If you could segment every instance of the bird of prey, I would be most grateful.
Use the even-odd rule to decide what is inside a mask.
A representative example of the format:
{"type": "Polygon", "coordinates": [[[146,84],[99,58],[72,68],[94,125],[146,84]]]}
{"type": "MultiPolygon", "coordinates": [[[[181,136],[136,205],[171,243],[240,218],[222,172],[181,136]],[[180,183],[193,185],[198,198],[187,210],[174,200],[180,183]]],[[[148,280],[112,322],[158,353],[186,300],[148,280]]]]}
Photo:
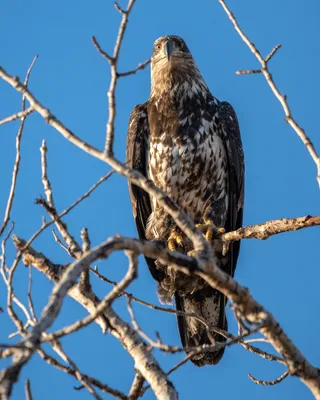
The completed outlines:
{"type": "MultiPolygon", "coordinates": [[[[242,224],[244,189],[244,159],[238,121],[233,107],[228,102],[221,102],[211,94],[184,40],[177,36],[162,36],[155,41],[151,61],[151,90],[149,99],[146,103],[135,106],[131,114],[128,129],[126,158],[129,166],[139,171],[161,189],[191,217],[213,247],[218,266],[233,277],[238,257],[240,242],[231,243],[227,250],[219,238],[219,233],[238,229],[242,224]]],[[[194,313],[202,318],[187,317],[178,313],[178,325],[182,343],[186,351],[194,346],[210,344],[214,341],[226,341],[215,330],[227,330],[227,322],[225,312],[226,299],[224,295],[212,288],[200,277],[188,276],[156,260],[145,258],[153,278],[158,282],[158,293],[160,301],[170,303],[174,296],[177,310],[187,313],[194,313]]],[[[169,249],[186,253],[192,251],[192,244],[157,201],[137,186],[129,184],[130,196],[138,234],[141,239],[163,241],[169,249]]],[[[223,348],[214,352],[208,351],[192,355],[191,361],[198,366],[218,363],[224,352],[223,348]]]]}

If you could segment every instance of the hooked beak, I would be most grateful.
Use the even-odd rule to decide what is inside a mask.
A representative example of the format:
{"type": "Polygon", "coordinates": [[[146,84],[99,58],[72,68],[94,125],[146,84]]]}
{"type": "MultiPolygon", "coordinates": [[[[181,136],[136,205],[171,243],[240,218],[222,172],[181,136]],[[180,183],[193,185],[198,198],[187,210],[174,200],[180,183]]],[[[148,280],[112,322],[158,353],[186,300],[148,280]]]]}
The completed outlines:
{"type": "Polygon", "coordinates": [[[173,42],[171,39],[168,39],[164,45],[163,51],[166,56],[169,61],[174,51],[174,47],[173,42]]]}

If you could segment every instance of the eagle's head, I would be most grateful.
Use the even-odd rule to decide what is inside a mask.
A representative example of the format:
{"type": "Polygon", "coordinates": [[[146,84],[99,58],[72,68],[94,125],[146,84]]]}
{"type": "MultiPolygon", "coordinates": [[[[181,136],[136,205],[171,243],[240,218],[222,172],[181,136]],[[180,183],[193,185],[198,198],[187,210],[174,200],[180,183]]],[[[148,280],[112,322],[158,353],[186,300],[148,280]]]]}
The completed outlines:
{"type": "Polygon", "coordinates": [[[159,95],[165,91],[170,90],[178,83],[182,83],[195,78],[199,78],[200,74],[193,58],[185,42],[180,36],[168,35],[159,38],[155,41],[151,61],[151,80],[152,86],[151,93],[159,95]]]}
{"type": "Polygon", "coordinates": [[[188,89],[193,88],[189,95],[196,94],[203,89],[205,85],[195,62],[185,41],[180,36],[167,35],[169,36],[162,36],[155,41],[151,61],[151,96],[160,97],[166,92],[172,97],[181,97],[188,93],[188,89]]]}
{"type": "Polygon", "coordinates": [[[152,68],[156,68],[167,65],[174,64],[180,62],[186,62],[191,59],[192,61],[192,56],[185,42],[181,37],[177,36],[170,35],[168,36],[163,36],[159,38],[155,41],[151,61],[152,68]]]}

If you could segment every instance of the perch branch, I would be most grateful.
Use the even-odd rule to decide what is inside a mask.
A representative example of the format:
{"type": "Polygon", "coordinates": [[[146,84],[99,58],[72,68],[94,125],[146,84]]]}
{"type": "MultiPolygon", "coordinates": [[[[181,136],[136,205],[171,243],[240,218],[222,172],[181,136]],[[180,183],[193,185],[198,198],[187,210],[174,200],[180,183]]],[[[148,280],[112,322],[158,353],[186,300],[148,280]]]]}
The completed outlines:
{"type": "MultiPolygon", "coordinates": [[[[248,324],[255,326],[264,325],[259,330],[268,340],[277,351],[282,355],[286,362],[290,375],[295,375],[300,378],[302,382],[308,386],[317,399],[320,399],[320,377],[317,369],[309,363],[285,333],[270,312],[266,311],[259,303],[254,300],[247,289],[243,287],[230,276],[213,264],[191,257],[176,252],[172,252],[162,246],[158,243],[141,241],[132,239],[118,237],[109,240],[94,249],[88,254],[68,267],[68,271],[81,271],[83,265],[91,264],[98,258],[106,258],[111,252],[119,250],[130,250],[135,253],[158,259],[165,264],[169,264],[188,275],[195,274],[207,281],[209,285],[223,293],[233,302],[235,311],[248,324]]],[[[105,314],[111,312],[109,308],[105,310],[105,314]]]]}
{"type": "Polygon", "coordinates": [[[240,228],[238,230],[226,233],[220,236],[224,241],[237,241],[243,239],[249,239],[253,238],[263,240],[267,239],[271,236],[286,232],[293,231],[320,225],[320,216],[302,216],[304,217],[292,218],[286,218],[275,220],[271,220],[266,222],[262,224],[253,225],[240,228]]]}

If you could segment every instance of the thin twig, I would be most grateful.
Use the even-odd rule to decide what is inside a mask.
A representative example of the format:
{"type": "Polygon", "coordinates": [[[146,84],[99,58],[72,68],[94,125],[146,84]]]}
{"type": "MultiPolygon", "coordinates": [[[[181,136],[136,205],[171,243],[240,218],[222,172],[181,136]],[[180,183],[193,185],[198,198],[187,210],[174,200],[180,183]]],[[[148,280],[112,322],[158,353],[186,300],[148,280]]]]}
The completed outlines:
{"type": "Polygon", "coordinates": [[[239,75],[244,75],[257,74],[262,73],[262,70],[260,69],[253,69],[249,70],[240,70],[236,71],[236,74],[239,75]]]}
{"type": "Polygon", "coordinates": [[[42,145],[40,149],[41,155],[41,159],[42,179],[44,190],[46,197],[46,202],[44,199],[40,198],[36,200],[36,204],[43,206],[54,222],[58,230],[67,244],[71,254],[76,258],[79,258],[82,254],[81,248],[75,239],[70,233],[68,229],[66,224],[60,219],[57,211],[54,204],[53,194],[47,171],[48,167],[47,162],[47,148],[46,143],[43,139],[42,145]]]}
{"type": "MultiPolygon", "coordinates": [[[[116,171],[112,170],[102,177],[83,195],[79,198],[70,206],[57,216],[57,218],[61,219],[71,211],[79,204],[85,199],[89,197],[95,189],[96,189],[104,182],[112,176],[116,171]]],[[[13,266],[19,263],[23,253],[25,249],[29,247],[34,240],[46,229],[53,224],[54,224],[55,220],[48,221],[50,222],[45,223],[31,236],[29,240],[25,242],[24,248],[20,248],[16,257],[14,261],[13,266]]],[[[69,248],[67,253],[70,254],[69,248]]]]}
{"type": "Polygon", "coordinates": [[[112,62],[112,56],[110,56],[107,52],[103,50],[98,42],[95,37],[96,36],[92,36],[92,41],[94,45],[98,51],[108,62],[112,62]]]}
{"type": "MultiPolygon", "coordinates": [[[[70,257],[72,257],[72,255],[69,248],[64,244],[56,233],[54,229],[52,229],[52,233],[55,241],[67,252],[70,257]]],[[[53,220],[52,222],[54,222],[53,220]]]]}
{"type": "MultiPolygon", "coordinates": [[[[29,328],[29,327],[34,325],[32,321],[30,320],[32,319],[28,319],[24,326],[23,327],[23,331],[19,331],[19,330],[15,332],[13,332],[10,334],[8,336],[9,339],[13,338],[19,335],[21,336],[21,335],[26,333],[28,328],[29,328]]],[[[13,299],[14,301],[14,298],[13,299]]]]}
{"type": "MultiPolygon", "coordinates": [[[[0,237],[5,229],[10,219],[10,215],[14,199],[16,186],[19,170],[21,158],[21,151],[20,153],[22,135],[24,128],[26,118],[30,114],[26,114],[21,117],[20,127],[17,134],[16,139],[16,156],[12,174],[12,181],[8,199],[4,218],[3,223],[0,229],[0,237]]],[[[27,72],[26,77],[24,82],[24,86],[27,87],[31,71],[38,57],[37,55],[33,60],[27,72]]],[[[26,108],[26,98],[23,94],[22,101],[22,112],[24,112],[26,108]]],[[[33,106],[30,107],[34,110],[33,106]]]]}
{"type": "Polygon", "coordinates": [[[49,180],[47,172],[48,167],[47,162],[47,153],[48,149],[46,145],[46,141],[44,139],[40,148],[41,156],[41,163],[42,181],[44,189],[44,191],[48,204],[52,207],[54,207],[54,202],[52,190],[50,181],[49,180]]]}
{"type": "Polygon", "coordinates": [[[242,342],[244,338],[256,332],[262,328],[259,326],[242,334],[238,336],[234,336],[227,333],[226,336],[231,339],[229,341],[221,342],[216,342],[213,340],[211,345],[200,345],[192,347],[184,348],[177,346],[172,346],[162,343],[162,342],[158,334],[158,341],[156,342],[141,329],[136,320],[133,309],[131,303],[131,299],[127,299],[127,308],[129,312],[132,322],[133,326],[138,333],[142,336],[145,341],[149,343],[152,348],[157,348],[163,351],[170,353],[175,353],[187,351],[188,353],[190,352],[194,355],[203,352],[216,351],[224,347],[228,347],[234,344],[242,342]]]}
{"type": "MultiPolygon", "coordinates": [[[[90,288],[89,269],[85,269],[81,274],[80,279],[80,290],[84,291],[86,292],[90,290],[90,288]]],[[[89,251],[91,247],[91,244],[87,228],[83,228],[81,231],[81,238],[83,243],[82,245],[82,249],[84,253],[89,251]]]]}
{"type": "Polygon", "coordinates": [[[149,59],[142,63],[138,64],[138,65],[135,69],[120,73],[121,72],[117,72],[117,77],[120,78],[129,76],[135,74],[139,71],[144,69],[150,64],[151,60],[149,59]]]}
{"type": "Polygon", "coordinates": [[[13,276],[16,266],[12,267],[8,272],[8,277],[6,271],[6,243],[10,236],[14,227],[14,224],[12,224],[11,228],[6,236],[2,242],[2,252],[1,273],[2,277],[7,288],[7,311],[9,316],[12,320],[18,329],[19,333],[22,333],[25,329],[22,322],[18,317],[14,310],[12,304],[13,300],[22,310],[25,314],[28,321],[30,318],[29,313],[24,305],[15,295],[13,289],[13,276]]]}
{"type": "Polygon", "coordinates": [[[283,381],[283,380],[289,376],[289,371],[285,371],[281,376],[272,381],[259,380],[254,377],[250,374],[248,374],[249,378],[255,383],[259,385],[266,386],[270,386],[278,384],[283,381]]]}
{"type": "MultiPolygon", "coordinates": [[[[178,310],[170,308],[163,307],[156,305],[150,303],[145,301],[138,298],[132,294],[125,291],[124,291],[120,294],[123,295],[129,299],[134,301],[139,304],[143,305],[149,308],[154,310],[166,312],[178,316],[193,318],[197,319],[200,322],[209,330],[209,327],[206,321],[200,316],[195,313],[189,312],[185,312],[178,310]]],[[[97,268],[90,268],[91,271],[98,277],[105,282],[106,282],[114,286],[118,285],[118,283],[107,278],[98,271],[97,268]]],[[[218,333],[221,334],[220,330],[218,333]]]]}
{"type": "Polygon", "coordinates": [[[34,111],[34,109],[33,107],[29,107],[29,108],[23,111],[21,111],[17,113],[5,118],[2,120],[0,120],[0,126],[5,124],[17,120],[15,119],[20,119],[25,118],[29,115],[34,111]]]}
{"type": "Polygon", "coordinates": [[[33,320],[36,321],[36,319],[34,307],[32,296],[32,269],[33,268],[29,267],[29,278],[28,291],[27,295],[28,299],[29,307],[31,314],[33,320]]]}
{"type": "Polygon", "coordinates": [[[279,44],[275,46],[267,56],[265,59],[266,62],[269,62],[271,59],[281,47],[281,44],[279,44]]]}
{"type": "Polygon", "coordinates": [[[68,364],[69,364],[74,371],[75,372],[75,376],[79,381],[88,391],[96,400],[102,400],[101,396],[98,394],[91,384],[82,373],[74,362],[70,358],[63,349],[59,341],[53,341],[55,342],[51,344],[55,352],[68,364]]]}
{"type": "Polygon", "coordinates": [[[31,388],[30,381],[31,380],[27,379],[25,385],[25,394],[26,400],[32,400],[31,388]]]}
{"type": "MultiPolygon", "coordinates": [[[[123,393],[101,382],[100,381],[85,374],[82,374],[86,381],[95,386],[105,393],[107,393],[119,399],[123,400],[127,400],[127,396],[123,393]]],[[[76,372],[72,367],[66,366],[62,364],[56,359],[48,354],[42,349],[38,349],[37,351],[40,356],[44,360],[50,365],[51,365],[65,373],[66,373],[76,378],[76,372]]],[[[78,390],[81,388],[76,388],[74,389],[78,390]]],[[[80,387],[83,388],[83,386],[80,387]]]]}

